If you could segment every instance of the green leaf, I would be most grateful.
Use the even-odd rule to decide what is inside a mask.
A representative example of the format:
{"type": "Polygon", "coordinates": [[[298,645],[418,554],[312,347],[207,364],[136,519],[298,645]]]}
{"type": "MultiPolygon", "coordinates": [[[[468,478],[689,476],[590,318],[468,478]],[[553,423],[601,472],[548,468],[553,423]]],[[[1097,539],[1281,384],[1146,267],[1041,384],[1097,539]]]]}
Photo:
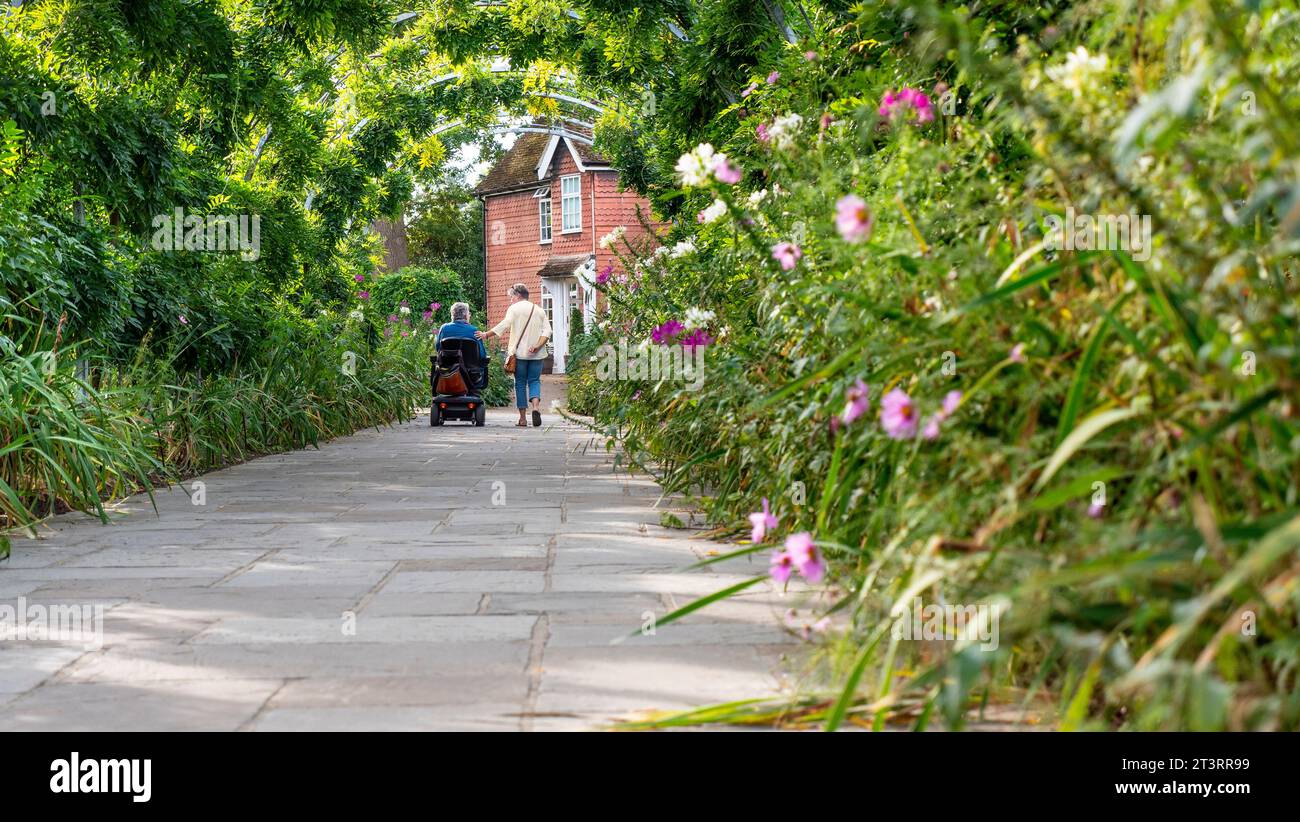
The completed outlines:
{"type": "Polygon", "coordinates": [[[1059,274],[1068,267],[1076,266],[1095,256],[1096,252],[1086,251],[1077,254],[1068,259],[1061,259],[1040,267],[1021,277],[991,291],[968,303],[959,309],[959,313],[966,313],[1001,300],[1028,287],[1048,281],[1059,274]]]}
{"type": "Polygon", "coordinates": [[[1073,427],[1079,411],[1087,385],[1095,365],[1100,349],[1106,338],[1111,327],[1109,323],[1101,322],[1096,329],[1075,371],[1059,423],[1056,442],[1058,446],[1073,427]]]}
{"type": "Polygon", "coordinates": [[[1065,438],[1050,459],[1034,486],[1035,491],[1040,490],[1070,458],[1078,450],[1097,434],[1114,424],[1139,415],[1141,411],[1131,408],[1124,408],[1102,412],[1086,419],[1065,438]]]}
{"type": "MultiPolygon", "coordinates": [[[[700,598],[662,617],[655,620],[655,628],[665,625],[717,601],[724,599],[767,579],[768,575],[764,574],[750,579],[700,598]]],[[[640,635],[643,631],[639,628],[630,633],[614,640],[610,644],[618,644],[629,638],[640,635]]]]}

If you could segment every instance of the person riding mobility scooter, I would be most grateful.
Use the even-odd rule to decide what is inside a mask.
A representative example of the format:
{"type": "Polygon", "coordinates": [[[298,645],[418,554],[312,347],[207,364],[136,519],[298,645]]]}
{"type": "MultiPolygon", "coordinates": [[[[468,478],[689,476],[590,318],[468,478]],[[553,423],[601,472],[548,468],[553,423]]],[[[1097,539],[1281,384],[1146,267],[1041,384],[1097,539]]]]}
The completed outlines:
{"type": "MultiPolygon", "coordinates": [[[[455,322],[445,325],[439,335],[437,354],[431,357],[431,376],[432,401],[430,419],[431,426],[440,426],[447,420],[471,421],[477,426],[485,425],[486,409],[482,394],[488,386],[488,363],[481,343],[471,337],[452,336],[447,333],[454,325],[467,324],[468,317],[456,317],[457,309],[468,315],[468,306],[461,309],[462,303],[452,307],[455,322]]],[[[468,325],[471,336],[473,327],[468,325]]]]}

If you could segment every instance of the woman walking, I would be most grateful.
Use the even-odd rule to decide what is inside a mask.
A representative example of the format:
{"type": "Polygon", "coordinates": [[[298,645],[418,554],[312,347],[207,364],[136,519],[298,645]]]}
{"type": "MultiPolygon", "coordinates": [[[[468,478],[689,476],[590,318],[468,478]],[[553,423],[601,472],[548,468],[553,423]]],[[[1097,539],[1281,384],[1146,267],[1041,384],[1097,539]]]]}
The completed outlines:
{"type": "Polygon", "coordinates": [[[511,354],[506,366],[514,359],[516,405],[519,412],[518,427],[527,427],[526,412],[531,402],[533,426],[541,426],[541,387],[540,378],[546,351],[545,347],[553,332],[545,313],[540,307],[528,300],[529,292],[525,284],[517,283],[506,292],[511,303],[502,321],[487,332],[477,331],[475,335],[479,340],[507,336],[511,354]]]}

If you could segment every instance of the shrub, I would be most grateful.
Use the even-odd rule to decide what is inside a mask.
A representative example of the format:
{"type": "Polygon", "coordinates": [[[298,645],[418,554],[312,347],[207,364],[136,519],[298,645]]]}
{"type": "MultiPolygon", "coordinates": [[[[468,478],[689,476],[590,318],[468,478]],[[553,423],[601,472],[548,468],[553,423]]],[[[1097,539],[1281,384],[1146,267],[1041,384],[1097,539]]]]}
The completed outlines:
{"type": "Polygon", "coordinates": [[[377,317],[382,320],[394,316],[412,318],[412,322],[417,321],[432,304],[437,304],[432,317],[432,323],[439,325],[450,320],[450,307],[454,302],[466,300],[461,278],[451,269],[431,269],[414,266],[408,266],[396,272],[379,275],[370,287],[370,300],[377,317]],[[403,301],[410,310],[409,315],[402,315],[401,310],[403,301]]]}
{"type": "Polygon", "coordinates": [[[574,399],[670,489],[694,494],[718,525],[744,537],[766,498],[778,524],[735,555],[763,554],[751,585],[766,578],[767,558],[783,561],[782,540],[809,531],[829,567],[826,585],[796,586],[800,628],[820,639],[806,716],[838,727],[852,710],[876,723],[940,719],[957,728],[979,701],[1046,692],[1057,700],[1061,728],[1203,729],[1300,727],[1297,599],[1287,592],[1300,548],[1297,397],[1295,233],[1276,194],[1289,171],[1276,163],[1300,120],[1276,95],[1261,117],[1237,116],[1239,90],[1295,67],[1295,52],[1269,36],[1287,25],[1276,7],[1259,17],[1165,4],[1128,34],[1118,35],[1101,14],[1100,53],[1086,28],[1044,44],[1025,36],[1013,55],[1000,47],[1001,23],[921,1],[908,4],[908,24],[890,33],[891,4],[868,7],[843,43],[829,40],[813,62],[791,53],[773,85],[756,84],[742,121],[724,112],[709,136],[745,174],[739,186],[710,175],[687,182],[683,216],[668,241],[690,237],[694,247],[663,255],[623,243],[622,274],[607,280],[610,337],[675,346],[692,327],[714,338],[699,391],[669,380],[578,381],[574,399]],[[1003,608],[997,649],[970,642],[914,643],[893,633],[913,598],[1003,608]],[[1146,216],[1155,244],[1108,249],[1065,246],[1050,227],[1075,214],[1146,216]],[[1199,46],[1167,50],[1156,33],[1176,20],[1199,46]],[[871,31],[882,47],[860,51],[861,31],[871,31]],[[1201,172],[1224,168],[1223,182],[1201,172]]]}

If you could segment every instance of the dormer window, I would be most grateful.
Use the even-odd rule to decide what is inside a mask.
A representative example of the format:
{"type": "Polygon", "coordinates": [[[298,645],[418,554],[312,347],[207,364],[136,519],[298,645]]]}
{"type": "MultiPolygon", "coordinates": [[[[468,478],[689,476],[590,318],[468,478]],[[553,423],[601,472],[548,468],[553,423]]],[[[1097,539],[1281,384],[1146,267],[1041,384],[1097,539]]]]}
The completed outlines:
{"type": "Polygon", "coordinates": [[[549,186],[537,189],[532,196],[538,200],[539,216],[539,244],[551,243],[552,239],[552,204],[549,186]]]}

